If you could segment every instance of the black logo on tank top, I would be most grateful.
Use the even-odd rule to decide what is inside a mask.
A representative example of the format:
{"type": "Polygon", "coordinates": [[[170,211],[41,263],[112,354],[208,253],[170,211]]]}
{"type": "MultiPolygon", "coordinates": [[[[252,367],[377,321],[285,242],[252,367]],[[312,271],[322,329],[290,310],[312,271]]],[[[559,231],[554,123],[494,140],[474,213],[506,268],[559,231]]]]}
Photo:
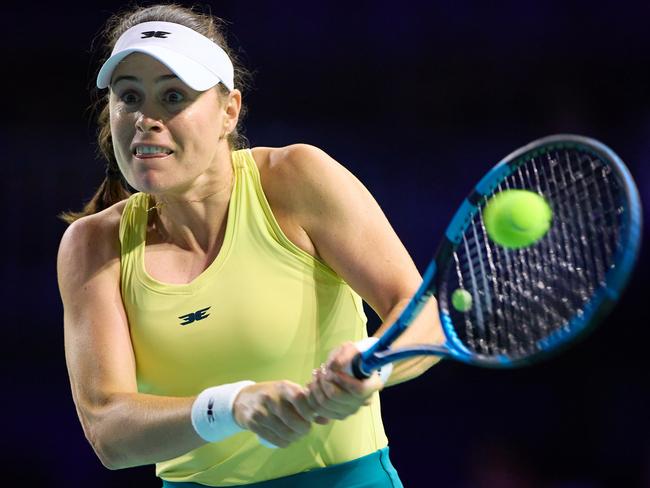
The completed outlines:
{"type": "Polygon", "coordinates": [[[170,32],[160,31],[144,31],[141,38],[153,38],[151,37],[160,38],[167,38],[167,35],[171,34],[170,32]]]}
{"type": "Polygon", "coordinates": [[[190,324],[196,321],[202,320],[210,315],[209,313],[205,313],[212,307],[206,307],[208,308],[201,309],[195,312],[191,312],[185,315],[177,317],[184,320],[179,324],[182,326],[190,324]]]}

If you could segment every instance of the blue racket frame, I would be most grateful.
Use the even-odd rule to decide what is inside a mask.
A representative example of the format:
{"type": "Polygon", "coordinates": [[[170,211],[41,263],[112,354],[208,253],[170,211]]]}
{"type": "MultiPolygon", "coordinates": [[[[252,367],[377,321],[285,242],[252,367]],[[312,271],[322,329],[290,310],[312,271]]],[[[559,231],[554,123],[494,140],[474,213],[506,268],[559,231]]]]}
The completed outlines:
{"type": "Polygon", "coordinates": [[[642,229],[642,215],[640,199],[634,180],[624,163],[609,147],[598,141],[587,137],[570,134],[558,134],[536,140],[510,154],[497,164],[482,178],[456,211],[432,260],[425,271],[421,285],[396,321],[371,348],[356,356],[352,363],[352,373],[359,379],[367,378],[377,369],[385,364],[415,356],[431,355],[446,357],[477,366],[500,368],[510,368],[529,365],[556,353],[585,335],[597,325],[610,311],[624,290],[639,253],[642,229]],[[514,360],[506,356],[487,356],[470,352],[462,343],[455,332],[451,316],[446,310],[440,310],[439,316],[446,340],[442,345],[422,345],[390,349],[390,345],[405,331],[427,302],[439,289],[441,278],[466,229],[480,208],[479,203],[485,197],[491,195],[498,185],[515,172],[521,165],[540,154],[549,150],[573,149],[578,148],[610,163],[611,168],[622,182],[628,203],[621,226],[621,244],[615,254],[614,261],[617,265],[607,271],[606,286],[598,289],[584,307],[582,315],[574,317],[567,325],[538,342],[540,353],[514,360]]]}

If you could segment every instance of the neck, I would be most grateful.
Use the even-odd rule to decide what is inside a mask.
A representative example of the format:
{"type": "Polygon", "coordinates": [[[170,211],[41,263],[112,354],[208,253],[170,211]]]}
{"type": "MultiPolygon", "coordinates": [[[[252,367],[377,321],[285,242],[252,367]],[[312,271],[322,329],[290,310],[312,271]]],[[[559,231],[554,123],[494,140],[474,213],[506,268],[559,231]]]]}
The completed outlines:
{"type": "Polygon", "coordinates": [[[194,188],[190,191],[179,194],[161,194],[153,195],[150,199],[150,223],[156,230],[162,241],[174,244],[184,249],[203,253],[207,255],[220,248],[223,235],[226,225],[227,213],[234,183],[234,175],[231,163],[228,161],[227,170],[221,171],[218,178],[211,178],[209,183],[194,188]]]}

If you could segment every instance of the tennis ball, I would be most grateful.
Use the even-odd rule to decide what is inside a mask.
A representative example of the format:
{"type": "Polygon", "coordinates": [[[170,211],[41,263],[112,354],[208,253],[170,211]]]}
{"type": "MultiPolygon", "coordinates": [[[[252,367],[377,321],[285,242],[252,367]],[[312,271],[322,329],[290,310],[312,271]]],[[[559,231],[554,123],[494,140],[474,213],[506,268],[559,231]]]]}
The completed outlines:
{"type": "Polygon", "coordinates": [[[472,297],[470,293],[464,289],[458,288],[452,294],[451,300],[454,308],[458,311],[462,312],[466,312],[471,309],[472,305],[472,297]]]}
{"type": "Polygon", "coordinates": [[[492,241],[506,248],[516,249],[529,246],[541,239],[549,230],[552,219],[552,211],[545,198],[532,191],[516,189],[503,191],[497,194],[490,199],[483,210],[483,219],[488,235],[492,241]]]}

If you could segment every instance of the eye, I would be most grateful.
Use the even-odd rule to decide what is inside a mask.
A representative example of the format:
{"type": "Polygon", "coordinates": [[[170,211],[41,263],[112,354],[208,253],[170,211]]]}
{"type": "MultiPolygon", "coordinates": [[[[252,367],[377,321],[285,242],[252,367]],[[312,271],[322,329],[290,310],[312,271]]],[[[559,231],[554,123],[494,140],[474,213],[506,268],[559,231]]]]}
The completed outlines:
{"type": "Polygon", "coordinates": [[[185,95],[182,93],[176,90],[170,90],[165,93],[165,94],[163,98],[166,103],[174,104],[181,103],[186,100],[185,99],[185,95]]]}
{"type": "Polygon", "coordinates": [[[133,104],[138,103],[139,99],[139,97],[135,92],[131,91],[127,91],[120,95],[119,99],[125,103],[125,104],[129,105],[133,104]]]}

